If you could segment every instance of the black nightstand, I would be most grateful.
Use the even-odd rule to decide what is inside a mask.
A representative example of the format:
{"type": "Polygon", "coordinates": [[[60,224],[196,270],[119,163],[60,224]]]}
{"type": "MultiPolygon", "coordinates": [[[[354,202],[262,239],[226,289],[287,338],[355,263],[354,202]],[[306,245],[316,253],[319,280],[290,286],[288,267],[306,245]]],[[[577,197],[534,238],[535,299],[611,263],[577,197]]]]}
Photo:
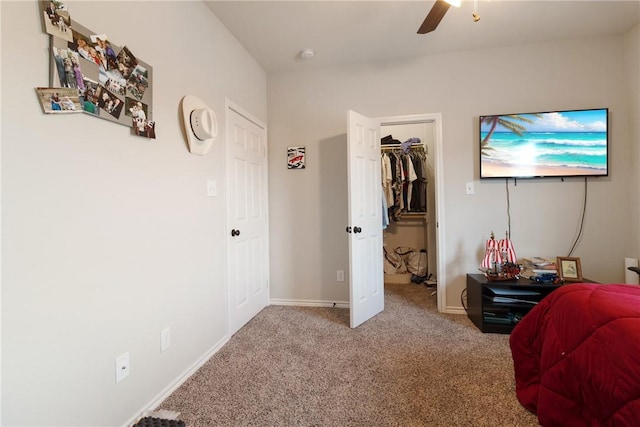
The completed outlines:
{"type": "Polygon", "coordinates": [[[550,284],[540,284],[523,277],[517,280],[500,282],[491,282],[482,274],[467,274],[467,314],[469,318],[483,333],[500,333],[509,334],[517,322],[541,300],[562,285],[550,284]],[[531,302],[520,302],[516,300],[526,300],[531,302]],[[531,295],[521,295],[525,293],[531,295]]]}

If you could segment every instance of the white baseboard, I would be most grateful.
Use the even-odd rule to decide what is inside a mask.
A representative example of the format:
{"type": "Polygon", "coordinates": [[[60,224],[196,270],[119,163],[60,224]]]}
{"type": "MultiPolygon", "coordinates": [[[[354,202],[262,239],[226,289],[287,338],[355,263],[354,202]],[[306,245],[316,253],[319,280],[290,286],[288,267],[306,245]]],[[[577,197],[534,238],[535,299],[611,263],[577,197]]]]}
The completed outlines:
{"type": "Polygon", "coordinates": [[[348,301],[333,301],[311,300],[299,300],[277,299],[271,299],[270,302],[271,305],[296,306],[326,307],[349,308],[350,306],[348,301]]]}
{"type": "Polygon", "coordinates": [[[463,307],[457,306],[451,307],[453,306],[446,307],[445,312],[445,313],[452,314],[467,314],[463,307]]]}
{"type": "Polygon", "coordinates": [[[145,412],[154,410],[167,398],[176,390],[213,356],[216,353],[229,341],[229,336],[225,335],[221,340],[206,352],[190,367],[181,374],[171,383],[166,387],[154,398],[125,423],[121,427],[129,427],[136,423],[145,412]]]}
{"type": "MultiPolygon", "coordinates": [[[[342,308],[349,308],[350,306],[348,301],[334,301],[312,300],[300,300],[278,299],[270,299],[270,305],[295,306],[327,307],[333,307],[342,308]]],[[[444,312],[450,314],[467,314],[463,307],[459,306],[447,306],[444,312]]]]}

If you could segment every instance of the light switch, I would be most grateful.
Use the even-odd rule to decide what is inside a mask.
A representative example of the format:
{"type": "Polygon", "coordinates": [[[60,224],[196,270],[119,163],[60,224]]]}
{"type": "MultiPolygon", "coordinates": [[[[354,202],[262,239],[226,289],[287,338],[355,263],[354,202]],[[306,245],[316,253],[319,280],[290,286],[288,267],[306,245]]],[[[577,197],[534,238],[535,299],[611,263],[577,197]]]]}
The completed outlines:
{"type": "Polygon", "coordinates": [[[207,180],[207,194],[209,197],[213,197],[217,196],[217,184],[215,180],[207,180]]]}

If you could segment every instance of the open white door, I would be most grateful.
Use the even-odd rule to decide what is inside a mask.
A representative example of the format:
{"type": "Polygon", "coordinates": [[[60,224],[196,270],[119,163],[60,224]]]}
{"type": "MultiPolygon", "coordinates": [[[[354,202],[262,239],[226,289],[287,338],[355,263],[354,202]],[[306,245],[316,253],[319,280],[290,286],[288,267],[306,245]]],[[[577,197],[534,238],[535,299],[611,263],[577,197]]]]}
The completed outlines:
{"type": "Polygon", "coordinates": [[[350,326],[354,328],[384,310],[384,294],[382,222],[381,164],[380,153],[380,126],[378,120],[368,118],[349,110],[347,139],[348,143],[348,217],[350,276],[350,326]]]}

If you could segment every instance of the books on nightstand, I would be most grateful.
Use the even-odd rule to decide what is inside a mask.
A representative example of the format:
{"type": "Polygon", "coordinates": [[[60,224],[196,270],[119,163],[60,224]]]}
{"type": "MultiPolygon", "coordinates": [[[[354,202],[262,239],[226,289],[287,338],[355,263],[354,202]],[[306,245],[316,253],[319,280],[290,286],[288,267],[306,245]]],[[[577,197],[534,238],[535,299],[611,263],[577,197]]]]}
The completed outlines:
{"type": "Polygon", "coordinates": [[[522,260],[523,264],[527,264],[537,268],[546,269],[556,269],[556,259],[548,257],[533,257],[531,258],[523,258],[522,260]]]}

